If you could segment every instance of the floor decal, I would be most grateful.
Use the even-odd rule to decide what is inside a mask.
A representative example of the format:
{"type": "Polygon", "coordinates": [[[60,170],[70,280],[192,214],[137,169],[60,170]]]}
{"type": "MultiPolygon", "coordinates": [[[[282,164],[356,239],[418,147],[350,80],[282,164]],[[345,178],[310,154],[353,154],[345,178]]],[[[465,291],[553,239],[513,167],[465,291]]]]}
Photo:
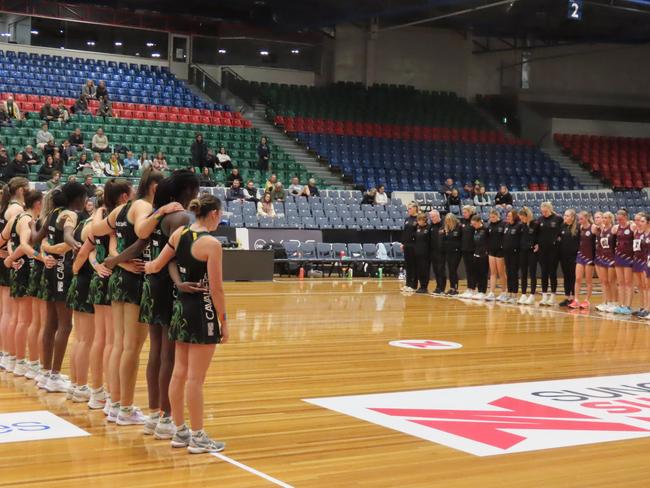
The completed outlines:
{"type": "Polygon", "coordinates": [[[398,340],[389,342],[390,347],[391,346],[411,349],[430,350],[449,350],[462,348],[463,345],[455,342],[432,340],[412,339],[414,340],[398,340]]]}
{"type": "Polygon", "coordinates": [[[650,373],[628,375],[440,389],[365,395],[308,399],[306,402],[478,456],[487,456],[622,440],[650,437],[650,373]]]}
{"type": "Polygon", "coordinates": [[[22,412],[6,413],[0,414],[0,443],[23,442],[27,441],[65,438],[86,436],[91,435],[83,430],[57,416],[47,411],[32,411],[30,412],[22,412]]]}

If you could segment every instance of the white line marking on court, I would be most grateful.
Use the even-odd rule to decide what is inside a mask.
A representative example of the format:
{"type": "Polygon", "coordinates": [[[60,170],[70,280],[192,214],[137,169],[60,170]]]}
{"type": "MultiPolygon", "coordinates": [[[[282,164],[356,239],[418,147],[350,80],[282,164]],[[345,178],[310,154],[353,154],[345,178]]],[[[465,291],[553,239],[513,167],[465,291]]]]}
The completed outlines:
{"type": "Polygon", "coordinates": [[[294,488],[293,486],[281,481],[255,469],[233,459],[220,453],[212,453],[213,456],[218,458],[233,465],[251,473],[268,481],[278,486],[285,488],[294,488]]]}

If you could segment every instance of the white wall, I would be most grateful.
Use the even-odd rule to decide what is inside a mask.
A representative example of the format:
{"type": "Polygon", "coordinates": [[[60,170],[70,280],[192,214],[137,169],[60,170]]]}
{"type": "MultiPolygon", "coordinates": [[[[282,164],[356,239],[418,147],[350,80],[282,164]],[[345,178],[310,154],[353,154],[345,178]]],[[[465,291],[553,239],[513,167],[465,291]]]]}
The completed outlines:
{"type": "MultiPolygon", "coordinates": [[[[276,68],[257,67],[238,65],[225,65],[222,67],[228,67],[246,80],[251,81],[292,84],[311,86],[315,85],[316,74],[312,71],[306,71],[276,68]]],[[[203,69],[217,82],[221,83],[221,70],[222,66],[216,65],[196,64],[203,69]]]]}
{"type": "Polygon", "coordinates": [[[586,135],[603,135],[614,136],[637,137],[646,138],[650,137],[650,123],[619,122],[615,121],[593,120],[570,119],[554,118],[550,121],[553,133],[560,133],[586,135]]]}

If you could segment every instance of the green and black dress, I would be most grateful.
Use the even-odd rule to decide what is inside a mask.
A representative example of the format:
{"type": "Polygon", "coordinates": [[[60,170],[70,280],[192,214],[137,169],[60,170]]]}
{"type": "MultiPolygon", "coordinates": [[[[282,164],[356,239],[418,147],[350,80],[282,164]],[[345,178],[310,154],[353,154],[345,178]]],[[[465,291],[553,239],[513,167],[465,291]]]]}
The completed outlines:
{"type": "MultiPolygon", "coordinates": [[[[78,312],[89,313],[94,313],[94,309],[93,304],[89,301],[90,284],[93,274],[93,268],[87,258],[76,275],[73,275],[67,296],[66,304],[68,308],[78,312]]],[[[74,232],[74,237],[77,242],[82,242],[81,235],[84,227],[90,219],[83,222],[79,222],[74,232]]]]}
{"type": "MultiPolygon", "coordinates": [[[[42,299],[46,301],[55,302],[65,302],[69,286],[72,279],[72,252],[69,251],[62,255],[52,254],[50,255],[56,259],[56,265],[51,268],[44,268],[42,276],[42,299]]],[[[55,245],[63,242],[63,227],[57,221],[64,209],[62,208],[57,208],[52,211],[46,222],[47,228],[47,240],[50,245],[55,245]]]]}
{"type": "MultiPolygon", "coordinates": [[[[221,328],[218,317],[218,312],[215,308],[209,291],[204,293],[178,293],[178,299],[174,302],[173,313],[169,333],[170,340],[186,343],[197,344],[216,344],[221,342],[221,328]]],[[[199,282],[209,290],[209,283],[207,271],[207,263],[194,258],[191,253],[192,246],[198,239],[211,235],[207,232],[200,232],[192,231],[187,225],[181,234],[176,251],[176,260],[183,282],[199,282]]]]}
{"type": "MultiPolygon", "coordinates": [[[[27,296],[41,299],[42,296],[40,282],[41,284],[42,274],[44,267],[44,263],[39,260],[33,259],[30,271],[29,281],[27,291],[27,296]]],[[[36,252],[40,252],[40,242],[35,242],[33,247],[36,252]]],[[[36,230],[39,231],[41,227],[41,223],[38,219],[36,222],[36,230]]]]}
{"type": "MultiPolygon", "coordinates": [[[[31,270],[33,269],[35,260],[31,257],[23,256],[16,261],[20,266],[18,269],[12,268],[10,271],[10,296],[13,298],[20,298],[28,296],[28,292],[31,270]]],[[[15,218],[11,229],[10,238],[14,252],[20,245],[20,237],[17,231],[18,224],[22,219],[27,218],[32,219],[31,215],[27,213],[21,213],[15,218]]]]}
{"type": "MultiPolygon", "coordinates": [[[[142,295],[143,277],[142,273],[131,273],[118,266],[117,266],[110,277],[109,282],[109,294],[111,302],[120,302],[140,305],[142,295]]],[[[115,225],[116,225],[115,231],[117,240],[117,252],[121,253],[138,240],[133,224],[127,220],[127,215],[132,204],[130,200],[122,209],[117,216],[115,225]]],[[[146,251],[143,255],[146,259],[146,251]]]]}
{"type": "MultiPolygon", "coordinates": [[[[11,270],[3,265],[0,268],[0,287],[2,286],[9,287],[11,283],[11,270]]],[[[7,225],[8,222],[5,216],[6,210],[0,217],[0,233],[2,233],[7,225]]],[[[7,243],[0,247],[0,251],[7,251],[7,243]]],[[[11,201],[9,205],[13,203],[20,204],[19,202],[15,201],[11,201]]]]}
{"type": "MultiPolygon", "coordinates": [[[[109,291],[109,281],[110,277],[105,278],[100,276],[94,271],[90,282],[88,300],[91,305],[100,305],[109,306],[111,302],[109,291]]],[[[99,264],[103,263],[107,256],[109,251],[110,235],[104,235],[106,236],[94,237],[95,244],[96,260],[99,264]]]]}
{"type": "MultiPolygon", "coordinates": [[[[169,326],[172,314],[174,297],[174,286],[166,265],[159,273],[146,275],[144,279],[139,321],[145,324],[163,326],[169,326]]],[[[160,221],[151,236],[151,241],[149,246],[150,252],[149,254],[150,260],[156,259],[167,244],[169,237],[162,230],[162,223],[166,216],[166,214],[160,221]]]]}

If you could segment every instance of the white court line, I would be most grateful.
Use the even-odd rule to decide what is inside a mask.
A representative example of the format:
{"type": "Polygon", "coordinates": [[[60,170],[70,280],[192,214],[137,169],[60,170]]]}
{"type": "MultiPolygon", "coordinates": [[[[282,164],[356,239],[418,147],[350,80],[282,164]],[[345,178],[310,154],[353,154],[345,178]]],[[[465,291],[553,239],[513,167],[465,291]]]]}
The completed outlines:
{"type": "Polygon", "coordinates": [[[251,473],[268,481],[278,486],[285,488],[294,488],[293,486],[283,482],[266,474],[233,459],[220,453],[212,453],[213,456],[218,458],[233,465],[251,473]]]}

